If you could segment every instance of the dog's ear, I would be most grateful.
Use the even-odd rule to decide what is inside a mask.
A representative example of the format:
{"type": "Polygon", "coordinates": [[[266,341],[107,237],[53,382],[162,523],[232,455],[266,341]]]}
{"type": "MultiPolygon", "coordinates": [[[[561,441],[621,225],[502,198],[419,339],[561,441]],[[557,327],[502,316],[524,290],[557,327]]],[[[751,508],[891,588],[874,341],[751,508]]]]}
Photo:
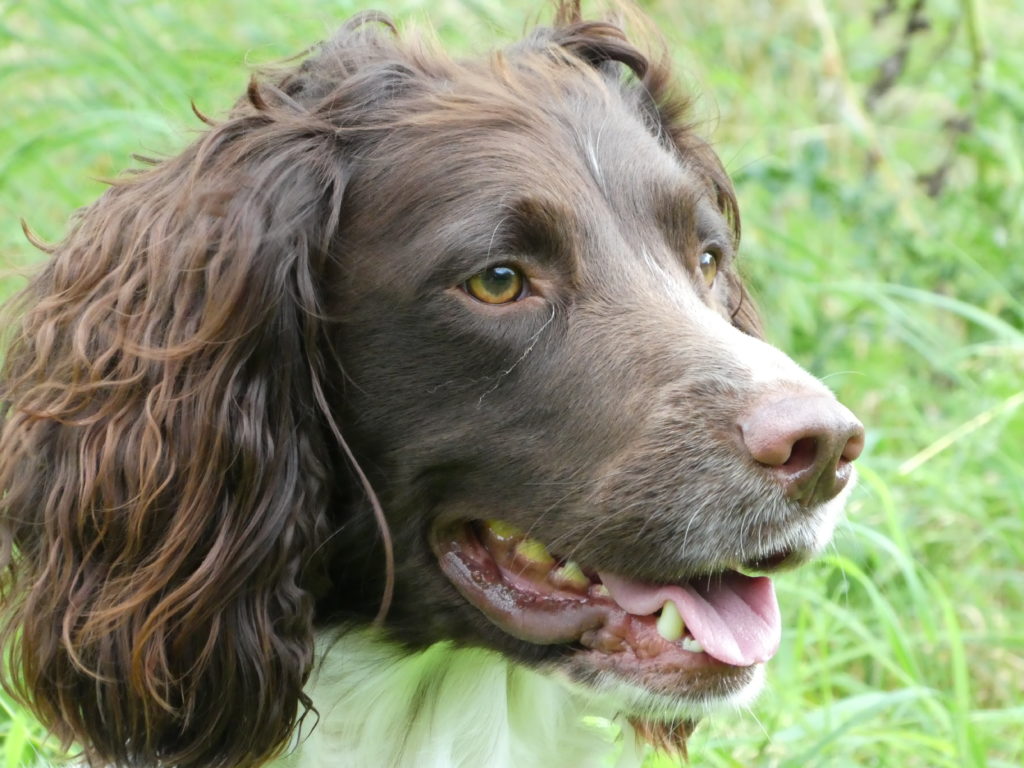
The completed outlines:
{"type": "Polygon", "coordinates": [[[310,703],[301,692],[313,655],[312,599],[305,586],[303,568],[324,535],[329,482],[330,418],[322,385],[328,365],[323,295],[346,182],[346,154],[334,125],[278,88],[252,86],[247,101],[177,157],[115,183],[97,203],[80,213],[68,237],[16,302],[20,316],[0,380],[0,509],[8,566],[3,584],[9,684],[62,739],[83,743],[93,764],[233,767],[255,765],[280,749],[310,703]]]}

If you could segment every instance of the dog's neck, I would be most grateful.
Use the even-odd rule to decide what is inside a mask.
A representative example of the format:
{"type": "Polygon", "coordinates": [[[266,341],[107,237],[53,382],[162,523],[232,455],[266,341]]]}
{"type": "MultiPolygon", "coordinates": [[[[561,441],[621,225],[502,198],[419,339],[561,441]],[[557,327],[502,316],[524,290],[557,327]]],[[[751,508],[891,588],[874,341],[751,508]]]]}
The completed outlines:
{"type": "Polygon", "coordinates": [[[394,768],[410,766],[417,768],[549,768],[613,766],[617,768],[639,768],[643,758],[630,727],[624,723],[619,739],[613,737],[617,729],[592,710],[592,704],[551,678],[512,663],[495,653],[474,649],[458,649],[444,642],[412,655],[366,631],[320,637],[321,658],[307,687],[319,715],[309,714],[294,749],[274,763],[275,768],[394,768]]]}

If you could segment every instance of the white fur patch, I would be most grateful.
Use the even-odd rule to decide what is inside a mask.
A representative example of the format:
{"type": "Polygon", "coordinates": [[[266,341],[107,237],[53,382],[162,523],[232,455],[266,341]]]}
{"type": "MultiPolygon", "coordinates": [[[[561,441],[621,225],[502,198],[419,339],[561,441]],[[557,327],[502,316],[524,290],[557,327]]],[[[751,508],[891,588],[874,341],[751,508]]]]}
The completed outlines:
{"type": "Polygon", "coordinates": [[[808,372],[777,347],[742,332],[699,298],[689,285],[676,281],[673,285],[673,298],[676,304],[681,306],[687,318],[698,327],[710,344],[727,353],[732,364],[741,367],[755,388],[767,390],[781,390],[790,387],[805,392],[818,392],[822,394],[831,394],[827,387],[817,378],[808,372]]]}
{"type": "Polygon", "coordinates": [[[290,752],[272,764],[282,768],[640,768],[644,750],[637,745],[631,728],[626,722],[612,724],[614,712],[594,703],[593,693],[576,694],[556,680],[508,661],[498,653],[475,649],[458,649],[444,642],[410,655],[367,630],[319,638],[323,657],[307,687],[321,718],[309,717],[290,752]]]}

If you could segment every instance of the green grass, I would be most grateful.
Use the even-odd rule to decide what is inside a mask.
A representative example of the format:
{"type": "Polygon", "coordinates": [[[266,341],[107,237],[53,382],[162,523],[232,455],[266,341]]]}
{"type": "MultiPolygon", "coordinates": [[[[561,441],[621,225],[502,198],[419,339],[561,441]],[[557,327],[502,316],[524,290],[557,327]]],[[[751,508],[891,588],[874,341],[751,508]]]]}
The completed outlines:
{"type": "MultiPolygon", "coordinates": [[[[873,20],[883,0],[719,0],[715,3],[643,2],[668,33],[680,70],[697,93],[699,118],[735,179],[744,215],[743,257],[773,340],[829,383],[870,428],[861,483],[834,544],[817,564],[777,580],[786,627],[783,648],[770,666],[768,691],[749,713],[711,718],[691,740],[694,766],[1021,766],[1024,762],[1024,262],[1024,84],[1020,0],[942,0],[925,5],[927,27],[907,38],[905,66],[884,94],[872,96],[872,86],[902,44],[911,0],[899,0],[894,14],[873,20]]],[[[189,111],[190,98],[206,113],[221,114],[245,86],[248,67],[297,52],[365,4],[351,0],[266,0],[258,5],[240,0],[135,3],[113,0],[0,0],[0,253],[5,268],[38,260],[20,232],[20,216],[46,239],[58,239],[71,210],[100,194],[100,181],[131,165],[130,153],[170,153],[200,127],[189,111]]],[[[394,0],[387,9],[402,20],[431,19],[449,44],[465,50],[513,36],[542,8],[524,0],[394,0]]],[[[52,748],[28,716],[1,700],[2,764],[25,765],[52,748]]]]}

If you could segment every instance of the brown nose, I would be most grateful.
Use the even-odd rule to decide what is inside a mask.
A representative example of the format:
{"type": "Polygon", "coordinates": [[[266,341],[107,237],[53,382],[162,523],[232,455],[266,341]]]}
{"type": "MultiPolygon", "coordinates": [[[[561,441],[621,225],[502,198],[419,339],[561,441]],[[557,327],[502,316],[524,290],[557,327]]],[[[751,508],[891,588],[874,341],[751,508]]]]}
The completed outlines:
{"type": "Polygon", "coordinates": [[[770,397],[759,401],[738,421],[742,438],[752,458],[770,469],[790,497],[809,507],[832,499],[846,486],[852,474],[851,464],[861,453],[864,443],[864,428],[850,411],[829,396],[815,393],[804,396],[787,395],[770,397]]]}

